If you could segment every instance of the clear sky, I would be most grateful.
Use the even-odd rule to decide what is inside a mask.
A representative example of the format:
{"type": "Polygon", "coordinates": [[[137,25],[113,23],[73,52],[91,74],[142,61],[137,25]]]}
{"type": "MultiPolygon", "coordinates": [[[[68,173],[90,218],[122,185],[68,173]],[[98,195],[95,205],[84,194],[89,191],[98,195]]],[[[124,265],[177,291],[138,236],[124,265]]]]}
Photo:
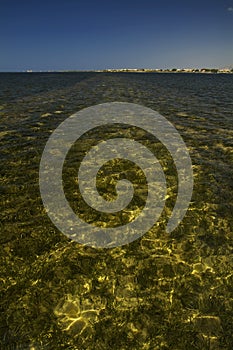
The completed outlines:
{"type": "Polygon", "coordinates": [[[20,71],[28,69],[37,70],[85,70],[111,68],[140,68],[223,67],[233,65],[233,0],[123,0],[40,0],[0,0],[0,71],[20,71]]]}

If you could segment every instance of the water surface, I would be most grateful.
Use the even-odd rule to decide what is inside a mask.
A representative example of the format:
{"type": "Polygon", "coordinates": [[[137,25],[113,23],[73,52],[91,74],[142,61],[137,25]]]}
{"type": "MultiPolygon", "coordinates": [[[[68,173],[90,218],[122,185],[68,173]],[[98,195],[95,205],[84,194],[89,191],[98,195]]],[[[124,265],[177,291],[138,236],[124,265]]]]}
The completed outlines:
{"type": "MultiPolygon", "coordinates": [[[[233,348],[233,256],[232,252],[233,214],[233,183],[232,179],[233,159],[233,75],[176,74],[91,73],[0,74],[0,122],[1,229],[0,242],[1,300],[0,343],[2,349],[85,349],[148,350],[222,349],[229,350],[233,348]],[[79,110],[96,104],[115,101],[123,101],[135,103],[154,109],[171,121],[183,138],[189,150],[193,165],[194,179],[194,190],[189,209],[182,223],[170,234],[164,233],[167,216],[174,204],[177,184],[174,164],[162,145],[144,135],[144,141],[158,156],[165,171],[170,197],[160,221],[143,237],[128,245],[112,249],[95,249],[83,246],[70,240],[55,228],[45,212],[39,192],[38,173],[41,156],[47,140],[53,131],[63,120],[79,110]]],[[[68,156],[64,173],[64,187],[72,208],[87,221],[103,225],[104,220],[111,225],[111,218],[91,211],[79,199],[76,180],[77,164],[90,147],[104,137],[119,136],[114,128],[110,126],[105,130],[97,130],[97,134],[87,133],[68,156]]],[[[112,163],[104,171],[127,171],[129,164],[125,163],[120,164],[112,163]]],[[[133,204],[131,209],[143,207],[143,199],[139,196],[133,204]]],[[[131,218],[123,215],[118,217],[118,225],[131,218]]],[[[135,130],[126,128],[122,133],[130,133],[134,138],[135,130]]],[[[132,178],[141,173],[136,167],[131,173],[132,178]]],[[[114,216],[112,224],[117,223],[114,216]]],[[[102,187],[103,196],[106,186],[102,187]]]]}

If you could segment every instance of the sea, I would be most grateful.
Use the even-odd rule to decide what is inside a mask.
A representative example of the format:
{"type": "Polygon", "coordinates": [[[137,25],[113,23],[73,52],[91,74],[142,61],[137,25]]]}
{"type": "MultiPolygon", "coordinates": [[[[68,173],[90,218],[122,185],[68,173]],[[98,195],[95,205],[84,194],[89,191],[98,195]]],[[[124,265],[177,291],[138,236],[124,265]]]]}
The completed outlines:
{"type": "Polygon", "coordinates": [[[0,204],[0,349],[9,350],[171,350],[233,350],[233,125],[233,74],[69,72],[64,73],[0,73],[0,204]],[[120,227],[133,220],[145,204],[146,189],[140,196],[141,186],[147,188],[146,180],[138,166],[120,159],[101,168],[98,176],[100,196],[109,191],[110,200],[114,199],[119,172],[134,181],[137,176],[141,177],[135,186],[140,190],[127,211],[119,212],[117,216],[93,211],[81,197],[77,177],[79,166],[91,147],[99,142],[112,137],[129,137],[144,144],[157,155],[167,181],[167,196],[164,209],[160,217],[148,231],[132,242],[114,247],[95,247],[83,244],[67,236],[57,228],[44,207],[39,185],[39,173],[41,158],[47,142],[56,128],[70,116],[89,107],[112,102],[126,102],[152,109],[167,119],[176,129],[185,143],[192,163],[193,179],[193,190],[188,209],[183,219],[172,232],[166,232],[166,224],[177,199],[178,181],[176,165],[166,147],[146,132],[140,132],[130,125],[124,128],[110,123],[106,128],[94,129],[84,135],[68,154],[63,169],[63,184],[66,198],[74,212],[90,225],[102,227],[120,227]]]}

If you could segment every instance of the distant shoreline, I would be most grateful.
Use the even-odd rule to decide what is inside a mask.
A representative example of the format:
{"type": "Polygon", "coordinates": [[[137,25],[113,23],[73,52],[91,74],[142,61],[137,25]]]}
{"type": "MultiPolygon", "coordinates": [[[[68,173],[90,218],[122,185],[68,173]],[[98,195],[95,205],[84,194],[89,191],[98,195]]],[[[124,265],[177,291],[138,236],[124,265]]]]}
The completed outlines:
{"type": "Polygon", "coordinates": [[[164,69],[158,69],[160,70],[155,69],[135,70],[127,69],[129,70],[119,69],[106,69],[102,70],[93,71],[91,72],[102,73],[165,73],[180,74],[184,73],[199,74],[233,74],[233,70],[226,71],[218,70],[215,71],[211,70],[182,70],[184,69],[173,71],[174,70],[164,69]]]}
{"type": "Polygon", "coordinates": [[[183,73],[193,73],[197,74],[199,73],[204,74],[202,73],[209,74],[233,74],[233,69],[107,69],[103,70],[97,70],[93,72],[107,72],[114,73],[172,73],[176,74],[183,73]]]}
{"type": "Polygon", "coordinates": [[[1,73],[164,73],[181,74],[185,73],[194,74],[233,74],[233,69],[229,68],[222,69],[208,68],[197,69],[193,68],[187,69],[175,69],[177,68],[169,69],[137,69],[124,68],[120,69],[114,69],[92,70],[61,70],[35,71],[31,70],[21,71],[16,71],[0,72],[1,73]]]}

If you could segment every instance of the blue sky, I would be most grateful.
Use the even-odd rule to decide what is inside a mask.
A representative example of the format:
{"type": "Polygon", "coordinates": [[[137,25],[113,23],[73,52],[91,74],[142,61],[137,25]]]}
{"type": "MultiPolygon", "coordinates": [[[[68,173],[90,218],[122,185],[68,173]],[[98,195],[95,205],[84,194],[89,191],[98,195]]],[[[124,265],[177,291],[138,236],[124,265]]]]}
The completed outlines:
{"type": "Polygon", "coordinates": [[[64,1],[42,0],[0,0],[0,71],[45,70],[96,69],[129,67],[134,68],[146,67],[150,68],[213,67],[221,67],[233,65],[233,0],[153,0],[134,1],[128,0],[68,0],[64,1]]]}

